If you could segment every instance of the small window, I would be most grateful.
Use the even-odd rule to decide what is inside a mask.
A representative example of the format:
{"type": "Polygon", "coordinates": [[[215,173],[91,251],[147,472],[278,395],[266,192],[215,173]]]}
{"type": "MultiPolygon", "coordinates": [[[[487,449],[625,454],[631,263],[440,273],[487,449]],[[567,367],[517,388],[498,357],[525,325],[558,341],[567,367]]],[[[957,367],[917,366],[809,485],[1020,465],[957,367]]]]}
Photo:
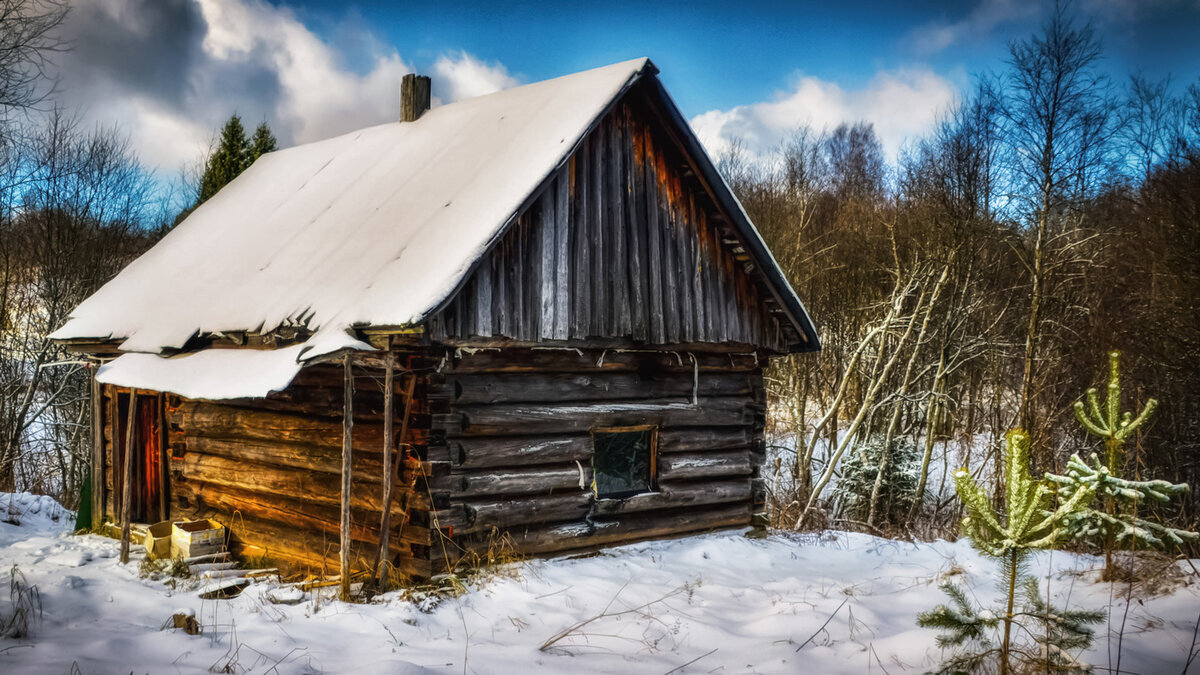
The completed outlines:
{"type": "Polygon", "coordinates": [[[651,426],[600,429],[593,432],[593,466],[595,474],[594,488],[596,496],[602,498],[617,498],[653,490],[656,471],[656,428],[651,426]]]}

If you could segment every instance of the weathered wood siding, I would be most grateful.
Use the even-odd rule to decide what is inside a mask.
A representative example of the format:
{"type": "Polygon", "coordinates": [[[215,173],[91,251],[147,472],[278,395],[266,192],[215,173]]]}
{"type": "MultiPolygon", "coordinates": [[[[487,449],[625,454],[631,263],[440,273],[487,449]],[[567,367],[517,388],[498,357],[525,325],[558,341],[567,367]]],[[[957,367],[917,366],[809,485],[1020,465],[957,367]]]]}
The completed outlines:
{"type": "Polygon", "coordinates": [[[737,343],[783,353],[797,338],[790,323],[781,319],[773,299],[754,273],[750,258],[684,163],[681,155],[642,106],[630,100],[618,105],[582,143],[565,167],[549,180],[544,190],[472,274],[446,308],[431,320],[434,339],[505,338],[526,342],[621,338],[644,344],[737,343]]]}
{"type": "Polygon", "coordinates": [[[430,514],[435,520],[430,558],[435,573],[498,545],[498,536],[507,530],[509,543],[524,554],[541,554],[597,547],[618,542],[749,524],[763,502],[758,477],[764,451],[763,426],[765,403],[760,362],[754,355],[635,353],[606,354],[508,349],[498,352],[464,353],[446,362],[440,374],[431,377],[428,393],[431,410],[446,410],[432,416],[430,458],[448,460],[450,469],[428,483],[435,501],[449,505],[430,514]],[[592,428],[651,425],[658,427],[657,491],[621,499],[596,499],[591,491],[592,428]]]}

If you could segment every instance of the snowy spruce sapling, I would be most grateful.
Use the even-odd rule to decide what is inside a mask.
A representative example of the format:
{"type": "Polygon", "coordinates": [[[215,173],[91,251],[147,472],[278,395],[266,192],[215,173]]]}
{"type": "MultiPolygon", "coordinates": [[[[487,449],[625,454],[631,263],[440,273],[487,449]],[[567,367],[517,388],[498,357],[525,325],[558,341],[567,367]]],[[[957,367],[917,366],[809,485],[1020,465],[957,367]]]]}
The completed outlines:
{"type": "Polygon", "coordinates": [[[963,590],[950,583],[942,585],[953,606],[941,605],[918,616],[918,625],[943,631],[937,641],[940,647],[958,650],[942,667],[942,672],[1013,672],[1017,664],[1051,667],[1059,672],[1086,669],[1068,654],[1068,650],[1090,645],[1091,631],[1086,625],[1099,621],[1103,615],[1093,612],[1051,609],[1038,594],[1036,580],[1024,574],[1027,561],[1032,551],[1052,547],[1060,536],[1063,523],[1086,507],[1094,495],[1086,485],[1055,506],[1052,485],[1032,479],[1029,469],[1029,436],[1016,429],[1006,435],[1004,458],[1004,512],[994,511],[989,496],[964,468],[955,472],[955,488],[967,514],[960,525],[976,549],[999,563],[1003,607],[992,610],[974,607],[963,590]],[[1028,649],[1015,644],[1014,625],[1024,628],[1023,634],[1035,637],[1037,644],[1028,649]],[[1022,607],[1017,606],[1018,591],[1023,591],[1022,607]]]}
{"type": "Polygon", "coordinates": [[[1106,399],[1102,408],[1095,387],[1086,392],[1087,406],[1078,401],[1074,407],[1077,419],[1088,433],[1103,440],[1106,454],[1104,463],[1092,452],[1087,463],[1076,454],[1069,458],[1066,475],[1046,474],[1047,479],[1056,485],[1060,499],[1067,500],[1080,491],[1094,493],[1099,501],[1068,518],[1065,525],[1070,535],[1082,540],[1102,540],[1106,560],[1104,578],[1110,578],[1113,572],[1112,555],[1114,548],[1138,546],[1157,549],[1177,546],[1200,537],[1197,533],[1171,528],[1140,517],[1138,511],[1143,504],[1153,502],[1164,503],[1188,490],[1187,484],[1174,484],[1161,480],[1140,481],[1123,478],[1124,442],[1151,417],[1159,403],[1151,397],[1136,419],[1131,412],[1121,413],[1120,352],[1113,351],[1109,353],[1110,373],[1106,399]]]}

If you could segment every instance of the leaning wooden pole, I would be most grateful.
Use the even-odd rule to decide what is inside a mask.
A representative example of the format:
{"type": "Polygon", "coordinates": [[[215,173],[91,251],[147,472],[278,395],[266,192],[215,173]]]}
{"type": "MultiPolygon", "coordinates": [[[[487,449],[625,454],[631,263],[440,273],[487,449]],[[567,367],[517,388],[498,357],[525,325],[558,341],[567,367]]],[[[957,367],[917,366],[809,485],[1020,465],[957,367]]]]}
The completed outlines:
{"type": "Polygon", "coordinates": [[[383,434],[383,489],[380,528],[379,550],[376,560],[376,581],[381,587],[387,577],[386,567],[389,561],[390,507],[393,495],[395,471],[392,460],[392,456],[394,444],[393,433],[394,403],[393,404],[395,355],[392,349],[392,341],[389,335],[388,342],[388,349],[385,360],[384,409],[383,434]]]}
{"type": "Polygon", "coordinates": [[[120,562],[124,564],[129,562],[131,532],[131,514],[133,462],[136,414],[136,389],[130,389],[123,467],[123,477],[121,511],[121,524],[122,530],[120,552],[120,562]]]}
{"type": "Polygon", "coordinates": [[[340,550],[340,566],[341,600],[350,600],[351,571],[350,566],[351,524],[350,500],[352,464],[353,392],[353,381],[351,359],[349,351],[344,357],[344,398],[341,485],[340,550]]]}

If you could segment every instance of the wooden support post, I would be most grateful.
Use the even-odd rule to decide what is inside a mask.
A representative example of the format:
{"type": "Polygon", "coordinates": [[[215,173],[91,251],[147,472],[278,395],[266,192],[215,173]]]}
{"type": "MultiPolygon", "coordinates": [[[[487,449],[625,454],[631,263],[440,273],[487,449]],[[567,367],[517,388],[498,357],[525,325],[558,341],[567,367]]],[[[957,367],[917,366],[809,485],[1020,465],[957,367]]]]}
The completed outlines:
{"type": "Polygon", "coordinates": [[[376,583],[382,587],[387,574],[386,566],[389,561],[389,552],[390,506],[393,494],[395,469],[391,460],[394,446],[393,431],[394,405],[393,398],[395,355],[392,349],[392,337],[389,335],[385,363],[383,442],[383,498],[381,512],[379,550],[376,562],[376,583]]]}
{"type": "Polygon", "coordinates": [[[160,490],[159,499],[160,520],[168,520],[170,516],[169,511],[169,461],[167,423],[165,411],[166,402],[164,394],[160,392],[155,400],[158,435],[157,441],[158,449],[160,490]]]}
{"type": "Polygon", "coordinates": [[[344,396],[342,462],[341,473],[340,552],[340,568],[341,598],[344,602],[350,599],[351,572],[350,568],[351,524],[350,498],[351,494],[353,409],[353,381],[351,359],[351,353],[347,352],[344,358],[344,396]]]}
{"type": "Polygon", "coordinates": [[[131,508],[132,496],[134,443],[136,422],[136,389],[131,389],[129,395],[129,402],[126,435],[123,464],[123,476],[121,514],[121,524],[122,530],[120,550],[120,562],[126,565],[129,561],[131,530],[131,508]]]}
{"type": "Polygon", "coordinates": [[[99,528],[104,522],[104,497],[105,485],[104,462],[103,408],[100,383],[96,380],[97,363],[93,363],[93,367],[91,375],[92,456],[91,479],[92,483],[91,498],[92,519],[90,524],[93,529],[99,528]]]}

